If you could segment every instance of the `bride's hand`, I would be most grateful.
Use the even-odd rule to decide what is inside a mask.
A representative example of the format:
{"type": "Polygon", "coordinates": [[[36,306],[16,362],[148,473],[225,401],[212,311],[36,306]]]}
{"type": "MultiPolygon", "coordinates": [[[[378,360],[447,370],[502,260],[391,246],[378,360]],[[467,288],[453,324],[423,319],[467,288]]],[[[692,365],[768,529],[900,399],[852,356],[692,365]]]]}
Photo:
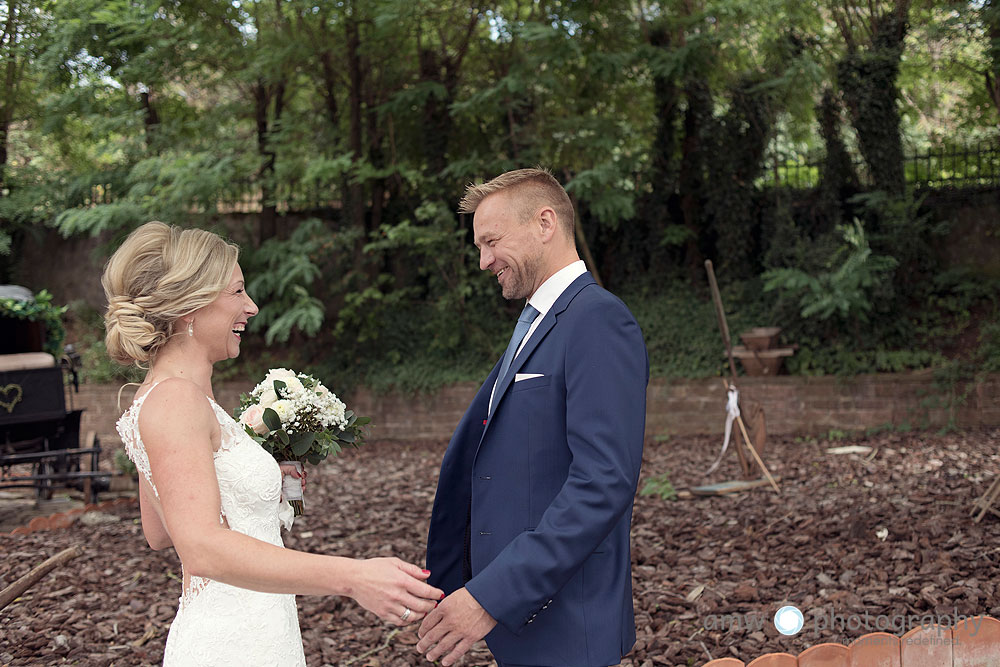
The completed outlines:
{"type": "Polygon", "coordinates": [[[306,486],[306,472],[304,466],[300,472],[298,467],[289,463],[280,463],[279,466],[282,474],[282,478],[287,475],[302,479],[301,480],[301,488],[304,490],[306,486]]]}
{"type": "Polygon", "coordinates": [[[444,597],[444,592],[423,582],[431,573],[395,557],[356,561],[359,571],[350,595],[361,605],[384,621],[398,625],[404,625],[420,620],[435,607],[438,601],[444,597]]]}

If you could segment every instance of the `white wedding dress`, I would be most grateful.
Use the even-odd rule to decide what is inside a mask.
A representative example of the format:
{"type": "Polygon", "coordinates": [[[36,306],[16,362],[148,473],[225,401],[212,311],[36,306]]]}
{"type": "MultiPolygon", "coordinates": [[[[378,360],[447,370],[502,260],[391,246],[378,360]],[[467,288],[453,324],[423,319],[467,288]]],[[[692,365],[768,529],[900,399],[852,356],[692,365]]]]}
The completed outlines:
{"type": "MultiPolygon", "coordinates": [[[[163,662],[164,667],[225,666],[306,666],[294,595],[256,592],[205,578],[184,576],[185,584],[178,611],[168,633],[163,662]]],[[[221,429],[221,445],[213,457],[221,499],[221,522],[233,530],[281,547],[280,525],[290,521],[292,511],[287,502],[281,500],[281,472],[275,460],[262,448],[214,401],[209,399],[221,429]]],[[[145,399],[156,384],[136,400],[116,424],[127,454],[147,480],[158,498],[154,478],[138,428],[139,412],[145,399]]]]}

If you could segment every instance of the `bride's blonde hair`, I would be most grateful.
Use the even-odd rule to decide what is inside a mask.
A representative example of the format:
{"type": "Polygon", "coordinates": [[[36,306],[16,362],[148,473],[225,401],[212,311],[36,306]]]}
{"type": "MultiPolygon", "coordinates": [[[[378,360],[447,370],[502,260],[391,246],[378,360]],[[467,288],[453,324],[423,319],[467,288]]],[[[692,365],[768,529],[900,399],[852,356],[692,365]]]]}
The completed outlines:
{"type": "Polygon", "coordinates": [[[172,335],[179,319],[214,301],[229,282],[238,260],[239,248],[210,232],[198,229],[185,229],[154,221],[145,224],[133,231],[107,262],[101,281],[108,303],[105,319],[107,353],[117,363],[141,365],[151,360],[172,335]]]}

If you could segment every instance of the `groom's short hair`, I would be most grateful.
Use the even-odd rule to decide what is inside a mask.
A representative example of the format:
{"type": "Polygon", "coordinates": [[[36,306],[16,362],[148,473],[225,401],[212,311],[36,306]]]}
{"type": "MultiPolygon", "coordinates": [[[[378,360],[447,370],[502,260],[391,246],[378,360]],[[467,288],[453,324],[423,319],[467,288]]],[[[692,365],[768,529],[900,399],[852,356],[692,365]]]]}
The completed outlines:
{"type": "Polygon", "coordinates": [[[508,171],[483,184],[469,184],[458,208],[459,213],[474,213],[482,201],[487,197],[498,192],[506,192],[512,195],[512,200],[518,220],[525,223],[541,206],[549,205],[556,213],[561,227],[571,238],[574,234],[574,208],[566,191],[549,170],[540,167],[508,171]]]}

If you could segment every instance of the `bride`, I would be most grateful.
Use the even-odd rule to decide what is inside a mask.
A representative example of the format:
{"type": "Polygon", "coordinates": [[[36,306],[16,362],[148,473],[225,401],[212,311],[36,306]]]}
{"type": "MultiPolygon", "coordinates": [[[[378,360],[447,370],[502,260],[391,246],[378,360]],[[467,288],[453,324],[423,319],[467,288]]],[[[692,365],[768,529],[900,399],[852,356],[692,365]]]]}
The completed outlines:
{"type": "Polygon", "coordinates": [[[284,549],[279,532],[284,503],[280,498],[282,472],[276,462],[215,402],[211,381],[214,362],[238,356],[242,330],[259,309],[247,294],[236,247],[210,232],[150,222],[135,230],[109,260],[101,280],[109,303],[105,318],[107,352],[117,363],[149,365],[134,401],[117,424],[127,452],[139,471],[142,531],[152,549],[175,548],[183,567],[183,593],[165,645],[164,665],[305,665],[294,594],[347,595],[385,621],[402,624],[420,620],[444,594],[423,581],[430,573],[393,557],[361,560],[284,549]]]}

